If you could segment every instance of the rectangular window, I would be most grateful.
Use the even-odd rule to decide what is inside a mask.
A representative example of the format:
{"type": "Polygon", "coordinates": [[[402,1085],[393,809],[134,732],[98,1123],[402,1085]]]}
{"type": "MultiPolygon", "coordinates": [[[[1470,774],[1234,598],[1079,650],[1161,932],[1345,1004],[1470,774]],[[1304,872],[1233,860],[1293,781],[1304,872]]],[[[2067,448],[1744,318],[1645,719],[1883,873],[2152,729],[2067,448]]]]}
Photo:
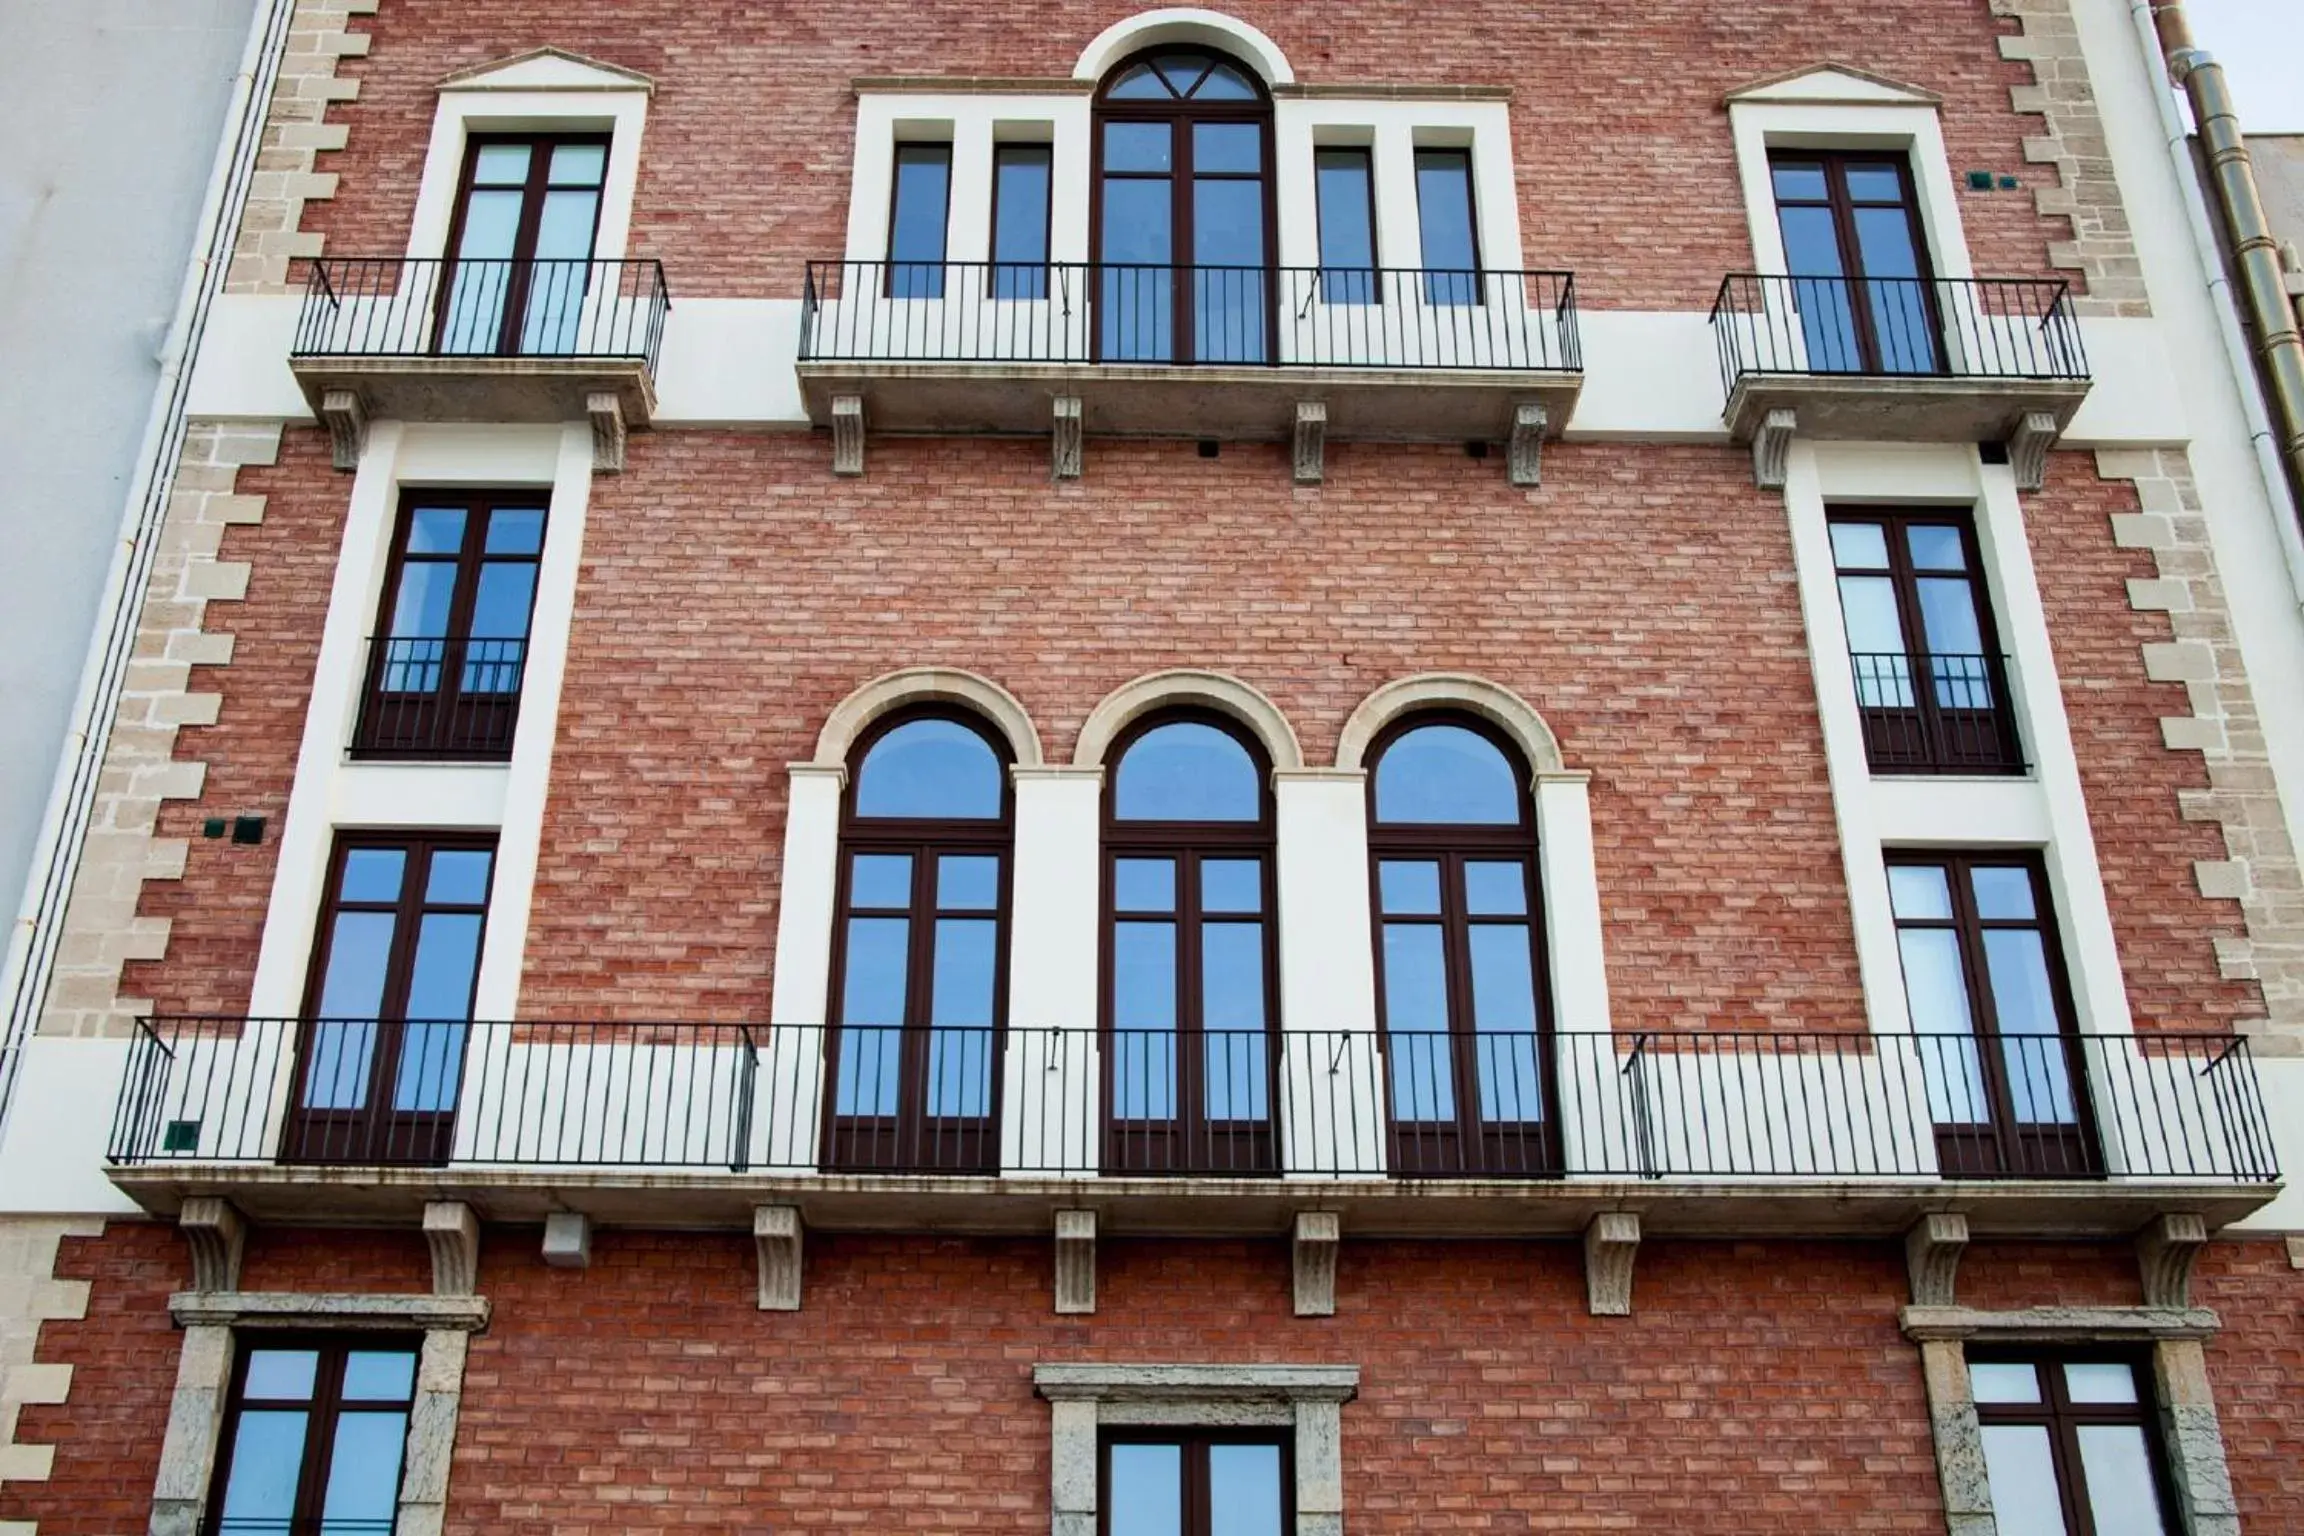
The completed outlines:
{"type": "Polygon", "coordinates": [[[1476,232],[1470,149],[1421,149],[1415,152],[1422,257],[1427,301],[1437,305],[1467,305],[1480,303],[1479,256],[1476,232]]]}
{"type": "Polygon", "coordinates": [[[1870,508],[1831,512],[1829,525],[1838,587],[1870,765],[1878,773],[2019,773],[2023,765],[1972,522],[1964,512],[1936,509],[1900,513],[1870,508]]]}
{"type": "Polygon", "coordinates": [[[951,160],[949,143],[910,143],[896,145],[890,226],[888,293],[893,298],[940,299],[944,294],[951,160]]]}
{"type": "Polygon", "coordinates": [[[994,196],[992,220],[993,298],[1005,300],[1038,300],[1047,298],[1052,170],[1052,150],[1047,144],[998,144],[994,158],[994,196]]]}
{"type": "Polygon", "coordinates": [[[1948,1175],[2042,1177],[2091,1175],[2102,1167],[2089,1121],[2085,1079],[2044,870],[2030,854],[1894,854],[1888,858],[1887,873],[1910,1014],[1933,1118],[1940,1169],[1948,1175]]]}
{"type": "Polygon", "coordinates": [[[512,750],[546,518],[546,500],[541,492],[451,492],[412,490],[404,494],[367,667],[363,705],[352,744],[355,758],[508,759],[512,750]]]}
{"type": "Polygon", "coordinates": [[[451,1144],[493,872],[494,838],[459,834],[381,835],[343,834],[334,853],[316,938],[299,1051],[300,1068],[286,1156],[299,1162],[434,1163],[445,1160],[451,1144]]]}
{"type": "Polygon", "coordinates": [[[244,1343],[235,1369],[210,1501],[215,1536],[389,1536],[395,1523],[418,1360],[417,1342],[382,1336],[335,1340],[267,1337],[260,1343],[244,1343]]]}
{"type": "Polygon", "coordinates": [[[1928,373],[1941,369],[1936,302],[1908,161],[1899,156],[1859,153],[1836,154],[1802,150],[1771,155],[1771,179],[1794,297],[1811,372],[1928,373]]]}
{"type": "Polygon", "coordinates": [[[471,140],[449,246],[447,294],[438,311],[436,346],[441,353],[461,354],[567,355],[578,352],[609,147],[607,136],[490,135],[471,140]]]}
{"type": "Polygon", "coordinates": [[[1379,302],[1374,219],[1372,154],[1366,147],[1317,148],[1315,160],[1322,299],[1328,304],[1369,304],[1379,302]]]}
{"type": "Polygon", "coordinates": [[[1287,1439],[1274,1432],[1133,1430],[1109,1432],[1103,1441],[1099,1508],[1105,1512],[1105,1536],[1280,1536],[1293,1529],[1293,1476],[1287,1439]]]}
{"type": "Polygon", "coordinates": [[[1976,1402],[1995,1517],[2006,1536],[2173,1536],[2162,1465],[2153,1430],[2155,1415],[2136,1362],[2122,1359],[1986,1359],[1970,1362],[1971,1391],[1976,1402]]]}

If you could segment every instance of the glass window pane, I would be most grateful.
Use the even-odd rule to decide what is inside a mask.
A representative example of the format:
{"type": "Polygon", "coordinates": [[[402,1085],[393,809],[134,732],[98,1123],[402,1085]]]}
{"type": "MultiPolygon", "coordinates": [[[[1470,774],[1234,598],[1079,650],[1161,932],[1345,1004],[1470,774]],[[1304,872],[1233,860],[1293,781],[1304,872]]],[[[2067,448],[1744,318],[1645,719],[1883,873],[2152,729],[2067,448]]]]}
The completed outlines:
{"type": "Polygon", "coordinates": [[[1203,998],[1203,1025],[1208,1030],[1262,1030],[1265,1022],[1264,929],[1260,922],[1225,921],[1204,924],[1201,931],[1203,998]]]}
{"type": "Polygon", "coordinates": [[[396,1071],[392,1104],[395,1111],[438,1114],[453,1111],[457,1105],[465,1043],[469,1032],[463,1023],[409,1023],[401,1032],[400,1055],[396,1071]]]}
{"type": "Polygon", "coordinates": [[[1476,279],[1469,275],[1479,266],[1474,223],[1469,151],[1458,150],[1425,150],[1415,153],[1422,263],[1427,271],[1427,301],[1437,304],[1471,303],[1477,296],[1476,279]]]}
{"type": "Polygon", "coordinates": [[[1484,735],[1457,724],[1430,724],[1408,731],[1388,746],[1377,764],[1375,802],[1378,822],[1402,824],[1514,825],[1521,821],[1520,776],[1508,756],[1484,735]]]}
{"type": "Polygon", "coordinates": [[[2040,935],[2036,931],[2002,929],[1984,933],[1986,965],[2000,1034],[1999,1047],[2008,1081],[2008,1092],[2014,1117],[2022,1123],[2073,1124],[2077,1117],[2067,1046],[2059,1033],[2059,1022],[2040,935]]]}
{"type": "MultiPolygon", "coordinates": [[[[475,190],[468,198],[456,254],[461,263],[504,263],[514,254],[525,199],[522,192],[475,190]]],[[[493,306],[500,302],[504,268],[499,265],[489,268],[459,268],[455,304],[457,321],[469,320],[492,338],[494,315],[501,312],[493,306]],[[477,292],[467,289],[467,283],[487,283],[489,291],[477,292]]]]}
{"type": "Polygon", "coordinates": [[[607,146],[598,144],[561,144],[554,147],[548,175],[551,183],[556,186],[599,186],[603,179],[607,146]]]}
{"type": "Polygon", "coordinates": [[[1121,1030],[1141,1029],[1168,1030],[1175,1028],[1177,995],[1176,928],[1172,922],[1123,921],[1115,924],[1114,1025],[1121,1030]]]}
{"type": "Polygon", "coordinates": [[[1903,195],[1901,174],[1894,164],[1871,164],[1846,166],[1846,183],[1851,201],[1871,203],[1900,203],[1903,195]]]}
{"type": "MultiPolygon", "coordinates": [[[[1891,578],[1884,576],[1842,576],[1837,578],[1850,651],[1859,656],[1905,656],[1907,650],[1891,578]]],[[[1908,708],[1909,700],[1887,699],[1864,701],[1908,708]]]]}
{"type": "Polygon", "coordinates": [[[1544,1116],[1536,1047],[1536,1005],[1529,932],[1524,925],[1482,924],[1470,929],[1469,940],[1481,1116],[1487,1121],[1535,1121],[1544,1116]]]}
{"type": "Polygon", "coordinates": [[[908,919],[893,917],[851,918],[848,928],[841,1005],[842,1023],[895,1026],[903,1022],[906,990],[910,926],[908,919]]]}
{"type": "Polygon", "coordinates": [[[463,1020],[469,1017],[481,937],[483,918],[477,913],[428,913],[421,919],[404,1017],[411,1019],[463,1020]]]}
{"type": "Polygon", "coordinates": [[[1183,821],[1255,821],[1262,813],[1262,785],[1255,761],[1236,738],[1213,726],[1190,720],[1155,727],[1130,746],[1120,763],[1115,792],[1115,814],[1122,820],[1183,821]]]}
{"type": "Polygon", "coordinates": [[[252,1399],[278,1401],[304,1401],[312,1397],[316,1376],[318,1353],[310,1350],[257,1349],[251,1352],[244,1385],[245,1397],[252,1399]]]}
{"type": "Polygon", "coordinates": [[[1193,100],[1254,100],[1258,94],[1256,88],[1243,73],[1226,64],[1218,63],[1207,71],[1191,94],[1193,100]]]}
{"type": "Polygon", "coordinates": [[[1196,173],[1260,173],[1263,167],[1263,127],[1257,123],[1203,123],[1193,124],[1194,169],[1196,173]]]}
{"type": "Polygon", "coordinates": [[[294,1512],[309,1415],[304,1411],[243,1411],[237,1417],[222,1508],[223,1529],[285,1535],[294,1512]]]}
{"type": "Polygon", "coordinates": [[[1371,155],[1369,150],[1356,148],[1315,150],[1318,229],[1325,301],[1332,303],[1368,303],[1376,301],[1374,289],[1375,245],[1373,228],[1371,155]]]}
{"type": "Polygon", "coordinates": [[[927,718],[905,722],[878,739],[866,755],[857,778],[856,815],[868,818],[912,818],[957,820],[991,820],[1000,817],[1004,802],[1004,769],[999,756],[985,738],[967,726],[949,719],[927,718]]]}
{"type": "Polygon", "coordinates": [[[859,854],[851,860],[850,905],[855,908],[886,909],[908,909],[912,898],[912,861],[910,856],[898,854],[859,854]]]}
{"type": "Polygon", "coordinates": [[[484,144],[477,149],[473,181],[476,185],[495,186],[524,185],[528,177],[532,150],[530,145],[523,143],[484,144]]]}
{"type": "Polygon", "coordinates": [[[1982,1362],[1970,1364],[1971,1396],[1979,1404],[2028,1404],[2041,1402],[2037,1368],[2029,1363],[2003,1363],[1982,1362]]]}
{"type": "Polygon", "coordinates": [[[541,509],[497,509],[489,516],[484,541],[484,552],[493,555],[536,554],[540,552],[546,513],[541,509]]]}
{"type": "Polygon", "coordinates": [[[1109,1484],[1105,1491],[1110,1536],[1183,1536],[1183,1451],[1180,1445],[1114,1444],[1109,1449],[1109,1484]]]}
{"type": "Polygon", "coordinates": [[[1402,1120],[1452,1120],[1456,1114],[1452,1057],[1448,1038],[1448,984],[1441,927],[1430,924],[1385,924],[1382,935],[1386,1032],[1393,1116],[1402,1120]]]}
{"type": "Polygon", "coordinates": [[[1165,55],[1154,59],[1151,64],[1165,79],[1173,94],[1178,97],[1190,97],[1213,66],[1213,61],[1199,54],[1185,53],[1165,55]]]}
{"type": "Polygon", "coordinates": [[[1379,867],[1379,879],[1383,912],[1392,915],[1437,915],[1440,910],[1440,888],[1439,863],[1431,861],[1385,860],[1379,867]]]}
{"type": "Polygon", "coordinates": [[[1210,1536],[1282,1536],[1281,1451],[1277,1445],[1214,1444],[1209,1446],[1210,1536]]]}
{"type": "Polygon", "coordinates": [[[1897,864],[1887,867],[1894,915],[1901,920],[1949,920],[1952,914],[1948,874],[1942,866],[1897,864]]]}
{"type": "Polygon", "coordinates": [[[1000,860],[994,855],[947,855],[939,857],[937,865],[937,907],[950,911],[983,911],[995,909],[998,903],[1000,860]]]}
{"type": "Polygon", "coordinates": [[[1466,909],[1469,915],[1480,917],[1525,915],[1528,910],[1528,867],[1517,861],[1477,861],[1467,863],[1464,869],[1466,909]]]}
{"type": "Polygon", "coordinates": [[[412,1398],[416,1365],[416,1353],[406,1350],[379,1351],[371,1350],[354,1350],[347,1355],[342,1396],[348,1401],[403,1401],[412,1398]]]}
{"type": "Polygon", "coordinates": [[[426,902],[434,904],[482,905],[487,902],[493,852],[486,849],[456,850],[435,850],[430,858],[425,895],[426,902]]]}
{"type": "Polygon", "coordinates": [[[469,632],[475,638],[500,639],[523,639],[528,634],[537,569],[533,562],[489,561],[482,566],[478,582],[469,632]]]}
{"type": "Polygon", "coordinates": [[[1259,180],[1214,180],[1199,177],[1193,184],[1193,257],[1201,266],[1257,268],[1257,272],[1232,276],[1202,274],[1203,289],[1195,296],[1223,305],[1242,305],[1252,298],[1260,299],[1261,289],[1248,280],[1260,277],[1265,252],[1263,183],[1259,180]]]}
{"type": "Polygon", "coordinates": [[[1115,907],[1120,910],[1142,912],[1167,912],[1175,910],[1175,861],[1168,859],[1121,858],[1114,862],[1115,907]]]}
{"type": "Polygon", "coordinates": [[[1842,570],[1887,570],[1889,565],[1885,528],[1881,524],[1840,522],[1830,524],[1830,534],[1836,566],[1842,570]]]}
{"type": "Polygon", "coordinates": [[[306,1110],[356,1109],[366,1106],[379,1026],[369,1022],[322,1022],[316,1023],[311,1030],[302,1096],[306,1110]]]}
{"type": "Polygon", "coordinates": [[[392,638],[429,638],[447,635],[459,569],[453,562],[434,560],[411,560],[402,565],[390,628],[392,638]]]}
{"type": "Polygon", "coordinates": [[[338,912],[333,923],[318,1007],[323,1018],[368,1019],[379,1015],[392,942],[398,924],[394,914],[379,912],[338,912]]]}
{"type": "Polygon", "coordinates": [[[1915,569],[1923,571],[1965,571],[1967,567],[1965,544],[1960,528],[1940,525],[1911,525],[1906,530],[1909,553],[1915,569]]]}
{"type": "Polygon", "coordinates": [[[1172,169],[1174,135],[1172,126],[1166,123],[1107,122],[1104,126],[1104,168],[1108,171],[1165,173],[1172,169]]]}
{"type": "Polygon", "coordinates": [[[1173,94],[1166,82],[1149,64],[1137,64],[1111,84],[1106,93],[1108,98],[1125,100],[1148,99],[1172,99],[1173,94]]]}
{"type": "Polygon", "coordinates": [[[931,1018],[935,1025],[987,1030],[993,1024],[994,990],[998,926],[992,919],[943,919],[936,921],[931,993],[931,1018]]]}
{"type": "Polygon", "coordinates": [[[1915,584],[1925,638],[1930,654],[1942,656],[1978,656],[1985,650],[1972,585],[1966,578],[1922,577],[1915,584]]]}
{"type": "Polygon", "coordinates": [[[1045,145],[1002,145],[996,150],[993,261],[1005,265],[995,273],[994,297],[1004,299],[1037,299],[1046,297],[1051,183],[1051,150],[1045,145]]]}
{"type": "Polygon", "coordinates": [[[1948,929],[1903,929],[1898,936],[1911,1025],[1916,1035],[1933,1120],[1940,1125],[1981,1123],[1991,1118],[1978,1048],[1972,1039],[1973,1023],[1956,934],[1948,929]]]}
{"type": "Polygon", "coordinates": [[[406,552],[411,555],[453,555],[461,552],[466,526],[466,511],[460,508],[433,508],[417,507],[410,510],[406,552]]]}
{"type": "Polygon", "coordinates": [[[1828,196],[1824,168],[1819,164],[1778,163],[1772,167],[1772,177],[1776,198],[1788,200],[1821,201],[1828,196]]]}
{"type": "MultiPolygon", "coordinates": [[[[1786,249],[1787,271],[1790,276],[1832,279],[1843,277],[1844,269],[1837,228],[1829,207],[1786,206],[1779,209],[1780,229],[1786,249]]],[[[1831,290],[1845,298],[1844,290],[1831,290]]]]}
{"type": "Polygon", "coordinates": [[[2066,1390],[2071,1402],[2086,1404],[2134,1404],[2139,1401],[2135,1369],[2126,1363],[2072,1363],[2064,1366],[2066,1390]]]}
{"type": "Polygon", "coordinates": [[[537,260],[570,264],[569,269],[539,272],[533,281],[538,287],[535,295],[569,311],[582,296],[589,274],[582,268],[591,256],[599,202],[597,191],[550,191],[544,198],[536,235],[535,253],[537,260]]]}
{"type": "Polygon", "coordinates": [[[1984,866],[1971,869],[1972,886],[1980,918],[1988,920],[2030,920],[2036,917],[2032,878],[2029,870],[2022,868],[1984,866]]]}
{"type": "Polygon", "coordinates": [[[2164,1536],[2168,1530],[2151,1467],[2144,1429],[2137,1425],[2081,1425],[2077,1432],[2088,1506],[2093,1518],[2096,1536],[2164,1536]]]}
{"type": "Polygon", "coordinates": [[[397,1507],[406,1424],[405,1412],[346,1411],[338,1414],[322,1510],[326,1521],[317,1536],[389,1536],[397,1507]]]}
{"type": "MultiPolygon", "coordinates": [[[[891,262],[940,263],[945,257],[951,146],[939,145],[898,145],[895,162],[896,179],[889,252],[891,262]]],[[[935,295],[915,293],[909,296],[926,297],[935,295]]]]}
{"type": "Polygon", "coordinates": [[[1200,864],[1202,910],[1211,913],[1256,913],[1262,909],[1262,862],[1254,859],[1207,859],[1200,864]]]}
{"type": "Polygon", "coordinates": [[[406,859],[405,850],[355,848],[346,852],[339,884],[339,899],[350,902],[395,902],[399,898],[406,859]]]}
{"type": "Polygon", "coordinates": [[[2067,1536],[2052,1457],[2049,1432],[2045,1426],[1989,1424],[1981,1428],[1992,1503],[2000,1536],[2067,1536]]]}

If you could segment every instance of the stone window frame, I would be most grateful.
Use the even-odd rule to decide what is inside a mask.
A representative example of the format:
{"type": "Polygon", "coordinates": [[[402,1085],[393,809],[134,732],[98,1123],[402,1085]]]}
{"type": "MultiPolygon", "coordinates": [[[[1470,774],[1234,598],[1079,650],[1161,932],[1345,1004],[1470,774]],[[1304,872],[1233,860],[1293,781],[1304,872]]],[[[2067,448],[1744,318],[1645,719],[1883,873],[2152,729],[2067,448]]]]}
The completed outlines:
{"type": "Polygon", "coordinates": [[[245,1335],[373,1332],[403,1336],[421,1335],[414,1400],[409,1416],[394,1536],[438,1536],[444,1527],[447,1493],[470,1335],[487,1327],[491,1309],[485,1299],[469,1296],[305,1294],[193,1291],[171,1297],[170,1312],[185,1335],[153,1495],[150,1536],[195,1536],[206,1528],[240,1340],[245,1335]]]}
{"type": "Polygon", "coordinates": [[[1052,1435],[1051,1536],[1098,1536],[1102,1430],[1160,1426],[1293,1428],[1294,1536],[1341,1536],[1344,1527],[1341,1451],[1341,1407],[1357,1396],[1361,1369],[1357,1365],[1263,1364],[1258,1365],[1045,1363],[1033,1368],[1035,1392],[1050,1403],[1052,1435]]]}

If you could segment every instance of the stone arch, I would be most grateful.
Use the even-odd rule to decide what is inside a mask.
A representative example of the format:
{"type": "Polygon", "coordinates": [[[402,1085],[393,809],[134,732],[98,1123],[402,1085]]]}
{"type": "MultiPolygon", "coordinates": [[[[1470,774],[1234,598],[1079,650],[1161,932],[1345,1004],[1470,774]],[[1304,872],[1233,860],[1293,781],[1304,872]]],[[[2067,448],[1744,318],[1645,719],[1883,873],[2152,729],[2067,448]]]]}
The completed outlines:
{"type": "Polygon", "coordinates": [[[1189,7],[1172,7],[1138,13],[1113,25],[1097,36],[1081,54],[1072,76],[1079,81],[1099,82],[1120,61],[1143,50],[1169,44],[1191,44],[1215,49],[1234,57],[1255,71],[1268,88],[1294,83],[1294,74],[1284,54],[1268,35],[1249,24],[1216,11],[1189,7]]]}
{"type": "Polygon", "coordinates": [[[942,703],[959,706],[983,718],[1006,740],[1017,767],[1038,767],[1044,761],[1037,729],[1023,705],[1008,691],[985,677],[963,670],[922,667],[891,672],[860,687],[832,710],[820,732],[811,763],[818,767],[845,767],[857,742],[875,721],[898,709],[924,704],[942,703]]]}
{"type": "Polygon", "coordinates": [[[1140,677],[1116,689],[1095,707],[1080,731],[1072,760],[1077,768],[1103,767],[1113,742],[1135,721],[1158,709],[1193,706],[1215,710],[1242,724],[1259,741],[1276,772],[1300,769],[1305,765],[1300,742],[1284,714],[1265,694],[1239,679],[1220,673],[1190,670],[1171,670],[1140,677]]]}
{"type": "Polygon", "coordinates": [[[1388,726],[1411,712],[1454,709],[1469,713],[1497,727],[1517,746],[1537,777],[1568,772],[1555,735],[1539,713],[1520,696],[1499,684],[1467,674],[1430,673],[1400,679],[1378,688],[1355,709],[1340,733],[1336,763],[1340,770],[1365,770],[1368,748],[1388,726]]]}

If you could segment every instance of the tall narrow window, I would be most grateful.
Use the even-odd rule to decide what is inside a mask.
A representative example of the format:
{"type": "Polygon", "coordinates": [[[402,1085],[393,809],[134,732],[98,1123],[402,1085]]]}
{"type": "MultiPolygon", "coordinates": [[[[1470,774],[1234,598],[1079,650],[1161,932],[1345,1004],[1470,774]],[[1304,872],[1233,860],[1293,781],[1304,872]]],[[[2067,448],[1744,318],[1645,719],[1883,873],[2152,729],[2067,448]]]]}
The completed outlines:
{"type": "Polygon", "coordinates": [[[2156,1417],[2137,1364],[2130,1359],[2081,1357],[2012,1359],[1972,1359],[1968,1370],[1982,1436],[1994,1516],[2000,1531],[2015,1536],[2174,1536],[2164,1473],[2154,1431],[2156,1417]]]}
{"type": "Polygon", "coordinates": [[[992,234],[993,269],[992,297],[1006,300],[1035,300],[1047,298],[1052,170],[1052,150],[1047,144],[1007,143],[995,147],[992,234]]]}
{"type": "Polygon", "coordinates": [[[1437,305],[1469,305],[1479,303],[1481,290],[1470,149],[1420,149],[1415,153],[1422,258],[1427,302],[1437,305]]]}
{"type": "Polygon", "coordinates": [[[540,493],[405,491],[366,672],[363,702],[352,747],[359,757],[502,759],[512,751],[547,511],[540,493]]]}
{"type": "Polygon", "coordinates": [[[1966,514],[1946,511],[1891,512],[1870,508],[1832,512],[1830,527],[1841,604],[1871,766],[1877,771],[1909,773],[2015,773],[2023,767],[1972,525],[1966,514]]]}
{"type": "Polygon", "coordinates": [[[2100,1170],[2064,969],[2055,939],[2044,871],[2029,855],[1891,854],[1887,870],[1908,1001],[1935,1128],[1939,1165],[1947,1175],[2040,1177],[2090,1175],[2100,1170]]]}
{"type": "Polygon", "coordinates": [[[1098,359],[1105,362],[1260,363],[1272,357],[1278,317],[1270,296],[1276,244],[1269,216],[1272,107],[1261,83],[1234,62],[1212,52],[1165,48],[1126,61],[1107,78],[1096,108],[1096,257],[1098,264],[1098,359]]]}
{"type": "Polygon", "coordinates": [[[890,297],[908,299],[942,299],[945,287],[951,157],[949,143],[904,143],[896,145],[890,222],[888,292],[890,297]]]}
{"type": "Polygon", "coordinates": [[[1329,304],[1371,304],[1379,301],[1375,236],[1372,155],[1367,147],[1316,148],[1315,158],[1322,297],[1329,304]]]}
{"type": "Polygon", "coordinates": [[[1260,1174],[1277,1168],[1272,1109],[1276,1080],[1277,1009],[1273,888],[1273,825],[1264,758],[1230,722],[1213,715],[1161,715],[1123,742],[1107,813],[1106,885],[1110,963],[1105,997],[1106,1165],[1115,1171],[1260,1174]]]}
{"type": "Polygon", "coordinates": [[[1103,1439],[1098,1508],[1104,1511],[1107,1536],[1279,1536],[1294,1529],[1294,1493],[1289,1444],[1271,1431],[1120,1430],[1107,1432],[1103,1439]]]}
{"type": "Polygon", "coordinates": [[[1810,371],[1819,372],[1930,373],[1941,368],[1936,301],[1908,162],[1900,157],[1787,150],[1771,156],[1772,184],[1810,371]]]}
{"type": "Polygon", "coordinates": [[[1371,789],[1381,1011],[1390,1107],[1392,1167],[1407,1175],[1530,1173],[1557,1168],[1557,1125],[1546,1109],[1551,1069],[1532,808],[1525,765],[1483,726],[1450,717],[1420,717],[1378,742],[1371,789]]]}
{"type": "Polygon", "coordinates": [[[308,988],[288,1157],[304,1161],[376,1163],[444,1162],[450,1151],[496,852],[492,838],[451,835],[399,836],[343,834],[333,854],[308,988]]]}
{"type": "Polygon", "coordinates": [[[440,352],[566,355],[578,351],[609,147],[605,136],[475,135],[469,148],[459,203],[449,241],[449,273],[436,321],[440,352]]]}
{"type": "Polygon", "coordinates": [[[939,712],[893,716],[861,744],[846,805],[838,905],[826,1164],[835,1169],[985,1171],[998,1167],[998,1066],[1006,988],[1005,939],[1013,817],[1006,754],[973,719],[939,712]]]}
{"type": "Polygon", "coordinates": [[[210,1502],[214,1536],[379,1536],[394,1529],[418,1364],[417,1343],[388,1336],[309,1340],[291,1336],[244,1344],[235,1365],[210,1502]]]}

